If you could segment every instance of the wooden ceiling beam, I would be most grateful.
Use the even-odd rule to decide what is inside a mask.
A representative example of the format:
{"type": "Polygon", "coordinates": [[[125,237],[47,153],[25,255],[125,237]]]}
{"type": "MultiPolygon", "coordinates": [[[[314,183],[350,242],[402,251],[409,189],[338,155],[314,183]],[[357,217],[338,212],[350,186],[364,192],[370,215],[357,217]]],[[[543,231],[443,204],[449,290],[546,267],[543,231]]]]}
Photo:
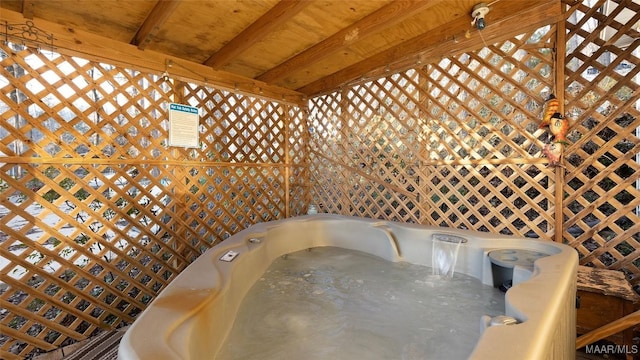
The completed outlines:
{"type": "Polygon", "coordinates": [[[130,43],[137,46],[141,50],[143,50],[155,36],[166,21],[180,3],[180,0],[159,0],[154,7],[138,30],[134,37],[130,43]]]}
{"type": "Polygon", "coordinates": [[[390,72],[402,71],[416,66],[419,61],[426,63],[434,61],[444,56],[450,56],[480,48],[486,44],[507,39],[526,31],[520,19],[527,19],[526,29],[552,24],[562,20],[562,9],[559,1],[551,0],[542,1],[538,0],[522,0],[520,1],[498,1],[492,6],[490,16],[487,16],[487,27],[481,32],[470,25],[471,18],[460,18],[438,28],[433,31],[409,40],[323,78],[301,87],[296,91],[312,96],[334,91],[345,84],[361,80],[365,78],[370,79],[384,76],[390,72]],[[471,33],[468,38],[463,35],[468,29],[471,33]]]}
{"type": "Polygon", "coordinates": [[[282,0],[235,37],[202,64],[217,69],[232,61],[234,58],[269,34],[274,29],[286,22],[311,3],[307,0],[282,0]]]}
{"type": "Polygon", "coordinates": [[[28,0],[23,0],[22,3],[21,10],[24,17],[24,18],[33,20],[33,17],[35,4],[34,1],[28,0]]]}
{"type": "Polygon", "coordinates": [[[272,83],[282,79],[290,73],[317,62],[326,57],[350,45],[356,41],[396,24],[418,12],[434,6],[444,1],[442,0],[404,0],[402,1],[393,1],[385,6],[366,16],[360,20],[334,34],[323,41],[300,53],[257,77],[257,79],[265,82],[272,83]]]}

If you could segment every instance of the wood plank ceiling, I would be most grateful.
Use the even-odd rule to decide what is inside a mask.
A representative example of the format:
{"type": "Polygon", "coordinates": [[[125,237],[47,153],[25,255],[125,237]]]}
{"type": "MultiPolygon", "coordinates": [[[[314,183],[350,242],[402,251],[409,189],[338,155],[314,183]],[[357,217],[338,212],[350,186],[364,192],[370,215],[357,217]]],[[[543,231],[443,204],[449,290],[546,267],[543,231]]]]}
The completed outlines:
{"type": "Polygon", "coordinates": [[[31,22],[37,28],[53,35],[52,47],[61,52],[65,51],[91,58],[110,61],[156,72],[168,71],[173,76],[208,82],[245,92],[292,99],[315,95],[334,90],[344,84],[397,70],[482,45],[500,37],[511,36],[526,28],[555,22],[560,14],[560,0],[496,0],[485,3],[491,8],[486,17],[487,26],[482,32],[472,25],[471,11],[480,0],[76,0],[1,0],[0,5],[5,37],[12,25],[31,22]]]}

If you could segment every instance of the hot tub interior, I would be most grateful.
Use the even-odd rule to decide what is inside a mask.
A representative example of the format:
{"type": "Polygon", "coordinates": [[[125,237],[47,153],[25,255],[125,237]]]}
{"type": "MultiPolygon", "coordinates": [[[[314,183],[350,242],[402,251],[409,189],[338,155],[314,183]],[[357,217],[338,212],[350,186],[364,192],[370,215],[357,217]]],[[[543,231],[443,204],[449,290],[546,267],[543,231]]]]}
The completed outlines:
{"type": "Polygon", "coordinates": [[[216,359],[424,359],[428,358],[449,359],[467,359],[480,337],[480,320],[483,315],[495,316],[504,314],[504,293],[472,277],[456,273],[452,277],[436,275],[431,267],[400,262],[394,263],[362,252],[334,247],[318,247],[288,254],[276,259],[246,295],[241,305],[232,329],[216,359]]]}

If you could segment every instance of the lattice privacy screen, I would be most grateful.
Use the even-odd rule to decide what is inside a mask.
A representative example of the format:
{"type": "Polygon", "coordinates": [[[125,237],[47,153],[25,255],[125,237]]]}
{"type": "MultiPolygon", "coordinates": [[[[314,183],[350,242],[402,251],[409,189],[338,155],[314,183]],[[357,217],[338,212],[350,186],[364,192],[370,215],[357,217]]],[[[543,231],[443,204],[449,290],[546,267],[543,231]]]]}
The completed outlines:
{"type": "Polygon", "coordinates": [[[0,295],[3,310],[0,314],[2,357],[23,357],[35,350],[52,350],[71,341],[85,338],[99,329],[129,323],[177,274],[208,248],[253,223],[272,220],[307,210],[306,188],[305,137],[307,133],[304,113],[298,108],[197,85],[163,81],[160,77],[44,51],[38,52],[4,43],[0,48],[2,67],[0,74],[0,150],[2,154],[0,192],[0,240],[2,284],[0,295]],[[168,106],[173,101],[200,108],[200,147],[192,149],[168,147],[168,106]]]}
{"type": "Polygon", "coordinates": [[[423,67],[356,86],[350,89],[313,99],[310,127],[312,131],[311,170],[313,178],[312,198],[327,211],[510,234],[552,238],[554,213],[554,169],[548,167],[540,152],[546,138],[546,132],[538,127],[541,104],[553,87],[553,63],[550,38],[556,32],[549,26],[476,52],[463,53],[423,67]],[[531,50],[522,50],[530,43],[539,45],[531,50]]]}
{"type": "Polygon", "coordinates": [[[581,257],[581,263],[624,271],[636,287],[640,286],[640,153],[640,75],[640,4],[636,1],[592,1],[592,6],[577,3],[567,21],[567,54],[565,64],[565,91],[566,113],[572,120],[571,144],[567,148],[566,165],[563,238],[577,249],[581,257]]]}

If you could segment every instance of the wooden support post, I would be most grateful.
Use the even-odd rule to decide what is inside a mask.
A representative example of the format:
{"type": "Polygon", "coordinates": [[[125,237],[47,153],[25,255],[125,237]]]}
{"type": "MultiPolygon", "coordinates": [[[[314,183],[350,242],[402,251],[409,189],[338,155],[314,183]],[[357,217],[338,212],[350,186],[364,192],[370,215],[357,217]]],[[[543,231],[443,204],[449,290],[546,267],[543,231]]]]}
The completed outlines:
{"type": "Polygon", "coordinates": [[[291,167],[290,150],[289,146],[290,142],[290,126],[291,122],[290,113],[290,106],[284,104],[280,104],[280,107],[284,113],[283,116],[285,120],[284,123],[284,140],[285,166],[284,170],[285,184],[285,217],[288,218],[291,216],[290,201],[290,181],[291,167]]]}
{"type": "MultiPolygon", "coordinates": [[[[427,183],[427,172],[429,168],[426,164],[431,157],[430,138],[431,127],[429,125],[430,120],[429,115],[429,109],[430,79],[426,76],[422,76],[422,73],[428,73],[428,64],[420,66],[421,75],[419,77],[419,88],[423,90],[418,93],[420,97],[418,100],[419,106],[419,124],[417,137],[422,140],[423,148],[420,149],[418,159],[417,172],[420,177],[418,181],[421,183],[427,183]]],[[[416,196],[417,204],[423,208],[428,207],[427,196],[423,196],[419,191],[416,196]]],[[[429,224],[429,218],[427,211],[420,211],[420,217],[418,222],[422,224],[429,224]]]]}
{"type": "Polygon", "coordinates": [[[174,98],[174,102],[176,103],[183,104],[185,103],[185,97],[184,99],[185,92],[184,90],[186,82],[178,80],[174,80],[173,86],[172,86],[174,98]]]}
{"type": "MultiPolygon", "coordinates": [[[[556,23],[555,68],[555,83],[556,87],[554,91],[559,101],[559,112],[564,115],[565,83],[564,72],[566,55],[565,22],[563,17],[556,23]]],[[[564,218],[563,214],[564,200],[564,190],[565,170],[564,163],[565,159],[563,154],[560,160],[561,166],[555,166],[555,214],[554,241],[563,243],[564,218]]]]}

